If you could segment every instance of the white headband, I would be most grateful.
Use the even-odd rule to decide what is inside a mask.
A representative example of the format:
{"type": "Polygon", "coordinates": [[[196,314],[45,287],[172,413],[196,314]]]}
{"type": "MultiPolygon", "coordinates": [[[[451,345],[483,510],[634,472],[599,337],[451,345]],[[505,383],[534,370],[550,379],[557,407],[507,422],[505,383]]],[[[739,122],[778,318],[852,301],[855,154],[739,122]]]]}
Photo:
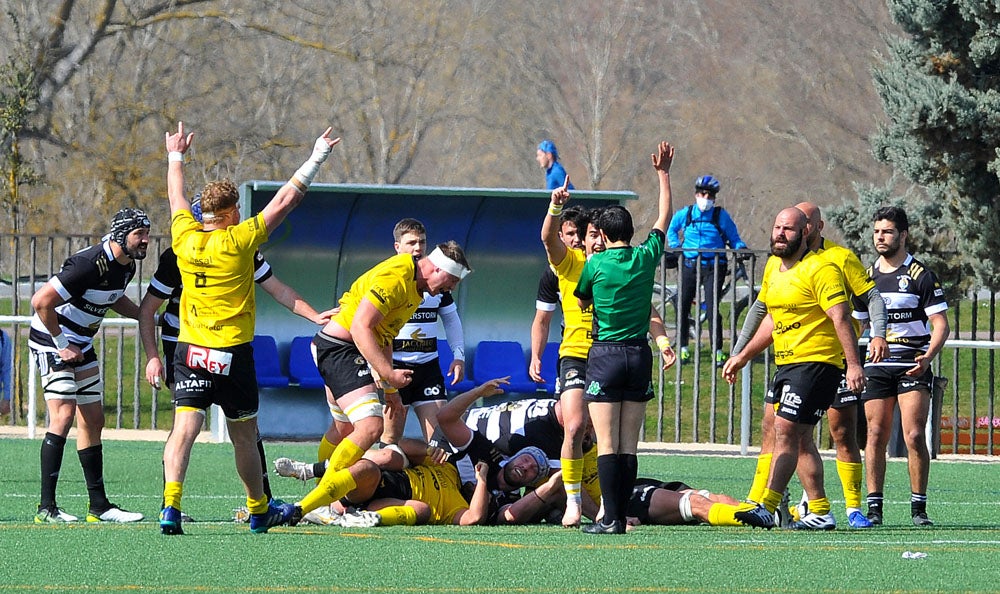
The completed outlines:
{"type": "Polygon", "coordinates": [[[471,270],[463,266],[443,253],[440,248],[435,248],[427,257],[436,267],[460,279],[464,279],[467,275],[471,273],[471,270]]]}

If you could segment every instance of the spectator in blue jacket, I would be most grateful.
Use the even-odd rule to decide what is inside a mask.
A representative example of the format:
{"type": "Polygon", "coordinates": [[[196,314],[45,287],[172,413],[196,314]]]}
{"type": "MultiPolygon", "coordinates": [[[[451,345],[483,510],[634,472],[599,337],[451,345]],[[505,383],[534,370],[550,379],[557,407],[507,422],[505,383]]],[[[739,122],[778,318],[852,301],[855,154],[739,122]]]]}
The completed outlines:
{"type": "Polygon", "coordinates": [[[11,411],[13,357],[11,338],[0,328],[0,415],[7,414],[11,411]]]}
{"type": "Polygon", "coordinates": [[[728,269],[728,263],[725,253],[699,251],[706,249],[747,249],[746,245],[740,237],[736,226],[728,212],[720,206],[716,206],[716,198],[721,186],[718,180],[710,175],[703,175],[695,180],[695,203],[675,213],[668,228],[667,239],[670,248],[680,248],[684,250],[680,268],[681,274],[679,342],[681,346],[680,362],[689,362],[692,356],[687,346],[690,338],[691,307],[700,283],[704,290],[704,300],[715,320],[712,347],[715,351],[716,365],[721,366],[727,357],[722,349],[722,320],[719,311],[718,302],[728,269]]]}
{"type": "MultiPolygon", "coordinates": [[[[536,159],[542,169],[546,170],[546,190],[552,190],[560,187],[564,184],[567,174],[564,168],[558,161],[558,152],[554,143],[550,140],[542,140],[538,146],[536,153],[536,159]]],[[[571,182],[567,189],[573,190],[574,186],[571,182]]]]}

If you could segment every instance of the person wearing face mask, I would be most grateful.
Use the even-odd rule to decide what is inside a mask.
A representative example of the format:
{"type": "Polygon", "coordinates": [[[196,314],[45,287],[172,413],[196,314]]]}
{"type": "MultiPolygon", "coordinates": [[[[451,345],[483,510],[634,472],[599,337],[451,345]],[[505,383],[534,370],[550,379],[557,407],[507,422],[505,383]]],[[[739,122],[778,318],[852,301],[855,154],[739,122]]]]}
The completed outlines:
{"type": "Polygon", "coordinates": [[[704,300],[714,317],[712,347],[715,351],[716,365],[721,366],[726,358],[722,346],[722,320],[718,306],[718,299],[728,271],[728,262],[725,253],[699,251],[707,249],[747,249],[729,213],[720,206],[716,206],[716,199],[721,187],[719,181],[711,175],[702,175],[695,182],[695,203],[678,211],[673,217],[667,231],[667,239],[670,248],[684,249],[681,270],[679,343],[681,347],[680,362],[689,362],[693,356],[688,349],[691,306],[700,284],[704,291],[704,300]]]}

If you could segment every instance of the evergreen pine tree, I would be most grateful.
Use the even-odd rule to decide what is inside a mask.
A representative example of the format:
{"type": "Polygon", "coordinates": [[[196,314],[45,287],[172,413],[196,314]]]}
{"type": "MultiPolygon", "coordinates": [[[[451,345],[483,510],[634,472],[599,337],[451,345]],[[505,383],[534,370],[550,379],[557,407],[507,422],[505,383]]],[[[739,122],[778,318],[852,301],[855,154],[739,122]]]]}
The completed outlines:
{"type": "Polygon", "coordinates": [[[871,138],[874,157],[892,166],[895,173],[883,186],[856,186],[859,202],[831,210],[831,219],[859,254],[872,254],[871,215],[878,206],[893,203],[905,206],[911,219],[911,250],[938,272],[946,284],[967,287],[973,282],[997,290],[1000,286],[1000,102],[1000,4],[991,0],[887,0],[892,18],[906,34],[887,39],[889,53],[873,70],[873,80],[888,119],[871,138]],[[892,198],[902,186],[903,194],[892,198]],[[905,188],[904,179],[913,185],[905,188]]]}

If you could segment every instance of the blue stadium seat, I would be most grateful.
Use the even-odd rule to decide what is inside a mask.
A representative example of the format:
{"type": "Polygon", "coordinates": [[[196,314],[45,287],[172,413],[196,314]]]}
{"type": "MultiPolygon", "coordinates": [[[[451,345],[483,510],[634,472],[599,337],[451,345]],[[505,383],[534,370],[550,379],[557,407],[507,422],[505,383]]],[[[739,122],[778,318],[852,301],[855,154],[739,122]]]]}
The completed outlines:
{"type": "Polygon", "coordinates": [[[510,376],[510,385],[506,387],[508,392],[525,393],[529,394],[537,392],[540,387],[529,376],[527,370],[527,363],[523,349],[517,341],[481,341],[477,347],[473,363],[474,370],[473,375],[479,383],[498,377],[510,376]]]}
{"type": "Polygon", "coordinates": [[[300,336],[292,339],[289,356],[289,374],[291,381],[304,388],[324,388],[324,382],[313,359],[311,348],[312,336],[300,336]]]}
{"type": "Polygon", "coordinates": [[[559,342],[549,342],[544,349],[541,360],[541,372],[542,376],[545,381],[542,385],[547,393],[554,394],[556,380],[558,376],[559,342]]]}
{"type": "Polygon", "coordinates": [[[448,391],[460,393],[472,389],[476,384],[472,377],[472,369],[469,363],[468,355],[466,355],[464,373],[466,378],[454,385],[449,384],[452,380],[447,375],[451,364],[454,358],[452,350],[446,339],[438,338],[438,348],[439,362],[442,372],[445,377],[445,386],[448,391]]]}
{"type": "Polygon", "coordinates": [[[259,387],[287,387],[290,379],[281,372],[280,361],[275,339],[271,336],[265,335],[255,335],[252,344],[256,375],[259,387]]]}

